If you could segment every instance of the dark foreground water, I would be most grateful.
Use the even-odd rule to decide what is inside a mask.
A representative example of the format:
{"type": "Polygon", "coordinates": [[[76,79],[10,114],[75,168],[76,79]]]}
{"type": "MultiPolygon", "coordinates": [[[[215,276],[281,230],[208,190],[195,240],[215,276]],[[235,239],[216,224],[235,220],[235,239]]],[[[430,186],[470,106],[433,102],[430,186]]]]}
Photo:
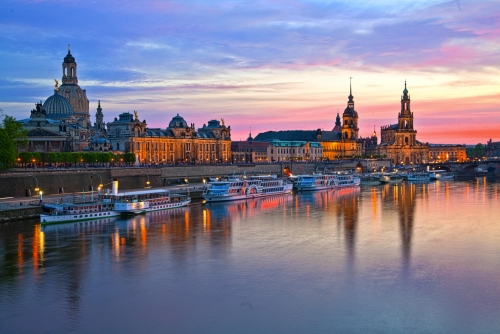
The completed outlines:
{"type": "Polygon", "coordinates": [[[411,185],[368,187],[355,190],[317,192],[218,205],[194,204],[186,208],[162,212],[127,220],[113,220],[52,226],[42,229],[34,222],[23,222],[0,225],[0,333],[282,333],[492,333],[500,331],[500,227],[499,186],[481,179],[474,182],[441,182],[411,185]]]}

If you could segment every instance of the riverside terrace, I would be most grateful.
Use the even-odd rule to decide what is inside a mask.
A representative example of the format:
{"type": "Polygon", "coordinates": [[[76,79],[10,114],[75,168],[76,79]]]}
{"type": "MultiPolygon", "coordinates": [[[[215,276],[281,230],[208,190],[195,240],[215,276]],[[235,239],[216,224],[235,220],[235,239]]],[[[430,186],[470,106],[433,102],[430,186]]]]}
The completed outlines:
{"type": "MultiPolygon", "coordinates": [[[[35,195],[38,190],[46,194],[55,194],[63,192],[77,192],[97,190],[101,183],[105,189],[115,177],[119,180],[121,189],[138,189],[146,186],[159,187],[177,184],[179,179],[188,179],[191,183],[202,182],[203,178],[229,175],[256,174],[271,174],[282,175],[288,172],[295,174],[306,174],[318,171],[328,170],[332,171],[355,170],[362,172],[367,172],[392,167],[388,159],[355,159],[350,160],[327,162],[288,162],[257,164],[227,164],[205,165],[179,165],[151,167],[126,166],[102,168],[48,168],[26,169],[16,168],[0,173],[0,197],[23,197],[27,195],[35,195]]],[[[487,171],[490,176],[497,177],[500,171],[500,160],[496,159],[485,161],[475,162],[428,164],[419,166],[420,168],[443,169],[454,172],[457,177],[472,177],[478,168],[483,171],[487,171]]],[[[412,165],[405,168],[418,167],[412,165]]]]}

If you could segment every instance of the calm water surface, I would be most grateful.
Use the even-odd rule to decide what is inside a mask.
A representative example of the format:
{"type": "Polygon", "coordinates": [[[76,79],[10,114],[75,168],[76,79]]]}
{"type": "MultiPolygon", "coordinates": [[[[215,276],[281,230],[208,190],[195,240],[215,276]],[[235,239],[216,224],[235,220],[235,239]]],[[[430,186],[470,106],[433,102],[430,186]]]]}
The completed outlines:
{"type": "Polygon", "coordinates": [[[367,333],[375,332],[491,333],[500,331],[500,232],[499,185],[481,179],[473,182],[445,182],[368,187],[334,192],[328,191],[214,205],[195,203],[186,208],[156,213],[127,220],[113,220],[50,226],[42,229],[36,222],[23,222],[0,225],[0,333],[106,333],[117,332],[150,333],[367,333]]]}

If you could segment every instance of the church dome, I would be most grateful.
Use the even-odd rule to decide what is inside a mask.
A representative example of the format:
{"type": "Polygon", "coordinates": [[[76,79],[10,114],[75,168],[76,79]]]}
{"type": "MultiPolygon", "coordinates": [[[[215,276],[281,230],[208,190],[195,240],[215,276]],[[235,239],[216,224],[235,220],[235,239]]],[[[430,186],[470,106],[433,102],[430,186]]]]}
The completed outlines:
{"type": "Polygon", "coordinates": [[[176,115],[178,116],[174,116],[170,122],[169,124],[169,128],[187,128],[187,123],[184,119],[183,117],[179,116],[179,114],[176,115]]]}
{"type": "Polygon", "coordinates": [[[74,113],[70,103],[66,98],[60,95],[55,91],[53,96],[50,96],[43,104],[43,108],[46,112],[46,117],[55,119],[62,118],[68,118],[72,117],[74,113]]]}
{"type": "Polygon", "coordinates": [[[64,59],[64,63],[75,63],[75,58],[71,55],[70,50],[68,50],[68,54],[66,55],[64,59]]]}

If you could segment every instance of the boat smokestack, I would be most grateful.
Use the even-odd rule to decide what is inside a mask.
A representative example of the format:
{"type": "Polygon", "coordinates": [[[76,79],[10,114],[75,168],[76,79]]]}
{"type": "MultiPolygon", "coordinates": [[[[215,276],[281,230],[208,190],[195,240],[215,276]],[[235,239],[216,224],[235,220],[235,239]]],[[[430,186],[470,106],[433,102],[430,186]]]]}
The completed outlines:
{"type": "Polygon", "coordinates": [[[118,179],[114,178],[112,182],[112,193],[113,195],[117,195],[118,193],[118,179]]]}

